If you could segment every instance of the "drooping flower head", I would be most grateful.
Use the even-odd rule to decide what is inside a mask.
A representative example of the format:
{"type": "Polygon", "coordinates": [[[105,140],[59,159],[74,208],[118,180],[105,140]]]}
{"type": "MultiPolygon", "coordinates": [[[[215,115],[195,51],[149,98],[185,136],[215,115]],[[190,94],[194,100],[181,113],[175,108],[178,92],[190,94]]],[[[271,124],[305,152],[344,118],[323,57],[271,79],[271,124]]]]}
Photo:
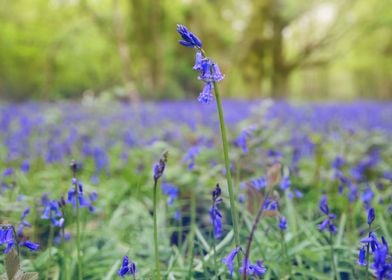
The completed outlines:
{"type": "Polygon", "coordinates": [[[222,234],[223,230],[222,225],[222,214],[219,209],[218,207],[222,200],[220,197],[221,193],[221,190],[219,184],[217,184],[216,187],[212,193],[212,196],[213,204],[209,211],[211,222],[213,226],[214,230],[214,237],[216,238],[220,238],[222,234]]]}
{"type": "Polygon", "coordinates": [[[368,217],[367,219],[368,225],[371,225],[373,222],[375,218],[375,213],[374,208],[370,208],[368,212],[368,217]]]}
{"type": "Polygon", "coordinates": [[[120,269],[118,271],[118,275],[123,278],[127,275],[129,275],[134,276],[137,272],[136,264],[133,262],[129,260],[128,256],[124,256],[122,261],[122,265],[120,269]]]}
{"type": "Polygon", "coordinates": [[[168,153],[169,152],[165,151],[162,156],[159,160],[159,161],[154,164],[153,171],[153,177],[155,182],[157,182],[161,176],[162,176],[165,169],[168,157],[168,153]]]}
{"type": "Polygon", "coordinates": [[[287,221],[285,217],[283,216],[281,216],[279,220],[279,228],[282,230],[286,230],[287,228],[287,221]]]}
{"type": "Polygon", "coordinates": [[[323,231],[326,230],[332,233],[332,234],[336,234],[337,232],[337,228],[334,224],[333,221],[336,217],[336,215],[331,213],[330,212],[328,204],[326,195],[323,195],[321,199],[319,204],[319,208],[326,216],[325,220],[318,226],[319,230],[323,231]]]}
{"type": "Polygon", "coordinates": [[[250,276],[256,276],[257,278],[261,277],[266,273],[266,269],[261,260],[259,260],[254,264],[249,263],[247,259],[244,258],[243,263],[239,270],[241,275],[245,272],[243,271],[245,270],[247,275],[250,276]]]}
{"type": "Polygon", "coordinates": [[[186,47],[195,48],[200,48],[202,47],[202,43],[198,37],[188,30],[185,26],[181,24],[177,24],[177,32],[181,35],[182,39],[182,40],[179,41],[180,44],[186,47]]]}
{"type": "Polygon", "coordinates": [[[197,49],[195,60],[195,65],[194,63],[193,69],[199,72],[198,78],[205,83],[203,89],[198,98],[198,101],[202,103],[207,104],[211,102],[213,98],[212,92],[214,88],[214,83],[223,80],[224,76],[221,72],[218,64],[214,63],[210,58],[206,57],[203,49],[202,48],[202,44],[199,38],[198,38],[184,26],[178,23],[177,28],[177,32],[181,35],[182,39],[178,42],[184,46],[197,49]]]}
{"type": "Polygon", "coordinates": [[[359,252],[358,259],[357,263],[361,266],[366,266],[367,262],[366,264],[366,252],[365,247],[362,247],[359,252]]]}
{"type": "Polygon", "coordinates": [[[234,260],[239,251],[241,251],[241,247],[236,247],[238,248],[233,249],[227,256],[222,259],[222,261],[227,267],[229,271],[231,278],[234,270],[234,260]]]}

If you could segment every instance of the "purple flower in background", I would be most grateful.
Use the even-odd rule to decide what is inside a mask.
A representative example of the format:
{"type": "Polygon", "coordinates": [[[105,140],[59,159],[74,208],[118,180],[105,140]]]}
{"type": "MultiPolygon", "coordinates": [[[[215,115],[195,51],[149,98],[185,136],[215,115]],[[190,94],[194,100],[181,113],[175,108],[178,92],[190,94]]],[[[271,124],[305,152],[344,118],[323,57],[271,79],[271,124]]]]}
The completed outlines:
{"type": "Polygon", "coordinates": [[[334,160],[331,165],[332,165],[333,168],[338,170],[342,168],[345,163],[345,161],[343,157],[339,156],[337,156],[334,160]]]}
{"type": "Polygon", "coordinates": [[[279,228],[282,230],[286,230],[287,228],[287,221],[285,217],[283,216],[281,216],[279,220],[279,228]]]}
{"type": "Polygon", "coordinates": [[[367,219],[368,225],[371,225],[373,222],[375,218],[375,213],[374,208],[370,208],[368,212],[368,217],[367,219]]]}
{"type": "Polygon", "coordinates": [[[335,225],[334,226],[333,221],[336,217],[336,215],[335,214],[331,214],[329,208],[327,201],[327,196],[325,195],[323,195],[320,201],[319,206],[320,209],[326,216],[325,220],[318,226],[319,230],[323,231],[326,230],[332,233],[332,234],[336,234],[337,233],[337,229],[335,225]]]}
{"type": "Polygon", "coordinates": [[[261,277],[266,273],[266,269],[261,260],[259,260],[254,264],[249,263],[247,259],[245,259],[244,258],[243,263],[239,270],[241,275],[244,273],[245,268],[246,266],[246,274],[249,276],[256,276],[257,278],[261,277]]]}
{"type": "Polygon", "coordinates": [[[287,176],[286,176],[281,180],[280,184],[280,188],[285,191],[286,190],[291,186],[291,181],[289,177],[287,176]]]}
{"type": "Polygon", "coordinates": [[[24,241],[20,243],[19,242],[19,246],[23,246],[27,248],[31,251],[35,251],[39,249],[39,244],[26,240],[27,241],[24,241]]]}
{"type": "Polygon", "coordinates": [[[330,214],[329,213],[329,208],[327,202],[327,196],[325,195],[323,195],[320,201],[319,205],[319,209],[326,215],[330,214]]]}
{"type": "Polygon", "coordinates": [[[366,264],[366,252],[365,247],[362,247],[359,252],[358,259],[357,263],[361,266],[366,266],[367,262],[366,264]]]}
{"type": "Polygon", "coordinates": [[[234,269],[234,260],[236,256],[241,249],[241,247],[236,247],[238,248],[233,249],[227,256],[222,259],[222,261],[227,267],[231,277],[233,277],[232,276],[234,269]]]}
{"type": "Polygon", "coordinates": [[[366,187],[361,194],[361,198],[364,204],[366,209],[369,209],[370,205],[371,207],[371,202],[374,197],[374,194],[370,186],[369,187],[368,183],[366,187]]]}
{"type": "Polygon", "coordinates": [[[12,175],[14,172],[15,171],[11,168],[7,168],[5,169],[4,169],[3,173],[3,177],[7,177],[12,175]]]}
{"type": "Polygon", "coordinates": [[[253,187],[257,190],[260,190],[266,187],[267,186],[267,182],[266,178],[262,176],[262,177],[257,178],[252,180],[251,183],[253,187]]]}
{"type": "Polygon", "coordinates": [[[30,164],[28,160],[25,160],[25,162],[24,160],[20,166],[20,168],[23,173],[27,173],[30,169],[30,164]]]}
{"type": "Polygon", "coordinates": [[[184,162],[188,163],[188,168],[189,170],[193,170],[195,165],[195,161],[197,156],[200,152],[200,148],[198,146],[194,146],[190,148],[184,156],[182,160],[184,162]]]}
{"type": "Polygon", "coordinates": [[[180,44],[186,47],[196,48],[200,48],[202,47],[202,43],[199,38],[187,29],[184,25],[178,24],[177,25],[177,32],[181,35],[182,39],[182,40],[179,41],[180,44]]]}
{"type": "Polygon", "coordinates": [[[121,268],[118,271],[118,275],[123,278],[124,277],[127,275],[135,276],[137,272],[136,264],[133,262],[129,260],[128,256],[124,256],[122,262],[121,268]]]}
{"type": "Polygon", "coordinates": [[[165,183],[161,186],[162,193],[168,196],[167,202],[168,206],[172,206],[175,199],[177,199],[179,194],[179,188],[171,184],[165,183]]]}
{"type": "Polygon", "coordinates": [[[23,235],[23,231],[25,227],[31,227],[31,225],[30,223],[26,221],[26,218],[30,212],[30,208],[26,208],[22,214],[21,218],[21,222],[18,228],[17,233],[17,234],[19,237],[23,235]]]}
{"type": "Polygon", "coordinates": [[[247,142],[250,137],[255,129],[254,125],[241,131],[235,142],[235,144],[236,146],[241,148],[244,154],[248,153],[249,150],[248,149],[247,142]]]}

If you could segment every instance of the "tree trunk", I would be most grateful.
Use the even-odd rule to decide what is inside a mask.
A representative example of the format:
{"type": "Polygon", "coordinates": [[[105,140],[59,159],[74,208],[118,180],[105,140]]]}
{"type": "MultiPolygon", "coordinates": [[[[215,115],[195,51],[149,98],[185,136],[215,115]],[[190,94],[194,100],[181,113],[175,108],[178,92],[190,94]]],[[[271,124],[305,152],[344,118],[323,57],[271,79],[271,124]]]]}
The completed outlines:
{"type": "MultiPolygon", "coordinates": [[[[272,49],[272,64],[271,87],[271,91],[272,97],[279,99],[286,98],[288,97],[288,78],[291,71],[286,65],[286,62],[284,57],[283,34],[283,30],[285,25],[281,17],[278,15],[279,11],[275,11],[271,19],[272,24],[273,28],[273,33],[271,49],[272,49]]],[[[277,9],[280,7],[275,7],[273,8],[277,9]]]]}
{"type": "Polygon", "coordinates": [[[114,30],[117,49],[120,57],[122,68],[122,79],[130,101],[136,103],[140,101],[139,93],[132,87],[132,79],[130,71],[131,67],[130,52],[128,44],[126,39],[124,22],[122,17],[120,8],[118,6],[118,0],[113,0],[112,5],[113,3],[113,16],[114,30]]]}

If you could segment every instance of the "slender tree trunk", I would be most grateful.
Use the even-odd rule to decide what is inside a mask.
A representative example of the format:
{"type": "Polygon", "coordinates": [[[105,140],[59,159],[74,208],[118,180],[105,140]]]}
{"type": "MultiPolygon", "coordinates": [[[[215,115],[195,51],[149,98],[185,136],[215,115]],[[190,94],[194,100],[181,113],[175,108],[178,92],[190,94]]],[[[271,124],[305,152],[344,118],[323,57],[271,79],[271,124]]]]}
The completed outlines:
{"type": "Polygon", "coordinates": [[[288,95],[288,78],[291,70],[287,69],[284,56],[283,33],[284,23],[279,16],[275,15],[272,18],[273,31],[272,44],[271,46],[272,50],[272,66],[271,85],[272,97],[279,99],[286,98],[288,95]]]}
{"type": "Polygon", "coordinates": [[[131,67],[130,50],[126,39],[125,26],[119,5],[118,0],[112,0],[113,8],[113,19],[114,31],[117,49],[121,60],[122,72],[122,79],[130,101],[133,103],[136,103],[140,101],[139,93],[132,87],[132,76],[130,71],[131,67]]]}

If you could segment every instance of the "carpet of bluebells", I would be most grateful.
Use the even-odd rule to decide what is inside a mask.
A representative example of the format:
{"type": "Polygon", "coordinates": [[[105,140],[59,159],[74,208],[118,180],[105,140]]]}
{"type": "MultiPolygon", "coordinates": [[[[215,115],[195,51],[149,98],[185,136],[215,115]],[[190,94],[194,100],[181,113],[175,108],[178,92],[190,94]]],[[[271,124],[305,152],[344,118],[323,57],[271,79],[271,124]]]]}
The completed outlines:
{"type": "Polygon", "coordinates": [[[21,272],[37,272],[40,279],[78,279],[82,270],[82,279],[155,279],[153,232],[153,182],[158,181],[158,198],[157,209],[160,272],[163,279],[241,279],[245,267],[250,279],[392,279],[392,240],[392,104],[371,102],[316,104],[292,104],[267,100],[257,101],[240,101],[228,100],[223,103],[229,142],[231,169],[239,218],[241,247],[235,247],[216,106],[194,101],[143,103],[136,106],[120,104],[34,103],[0,105],[0,273],[8,272],[6,254],[19,255],[21,272]],[[242,258],[259,207],[265,209],[255,231],[249,259],[241,263],[235,257],[242,258]],[[267,197],[268,174],[274,166],[279,168],[275,175],[272,193],[267,197]]]}

